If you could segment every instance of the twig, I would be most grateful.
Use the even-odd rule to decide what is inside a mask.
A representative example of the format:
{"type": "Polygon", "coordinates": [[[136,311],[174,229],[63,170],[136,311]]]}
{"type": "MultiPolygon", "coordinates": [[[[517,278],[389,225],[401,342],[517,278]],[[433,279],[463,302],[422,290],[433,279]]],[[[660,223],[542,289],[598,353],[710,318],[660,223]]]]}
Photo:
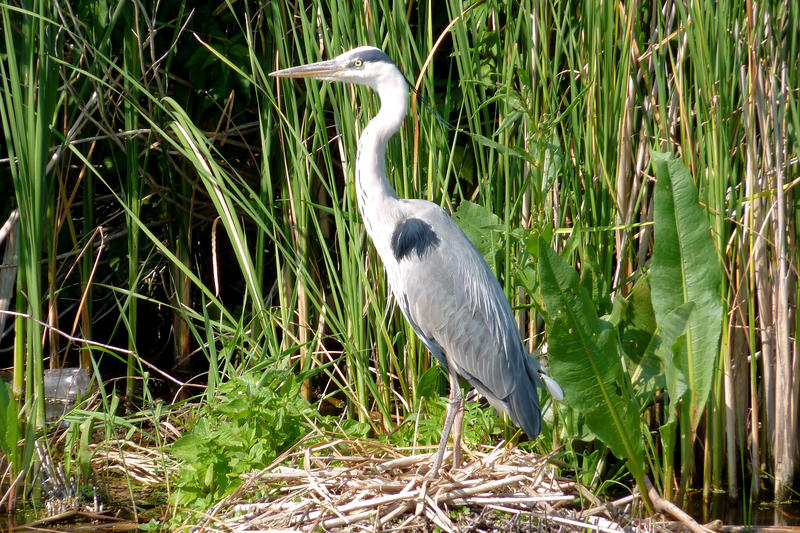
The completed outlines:
{"type": "Polygon", "coordinates": [[[137,359],[140,363],[161,375],[168,380],[182,387],[190,387],[205,388],[205,386],[182,382],[168,374],[154,365],[139,357],[136,352],[126,349],[74,336],[67,333],[47,323],[33,317],[32,315],[8,310],[0,310],[0,314],[21,317],[36,323],[50,331],[57,333],[70,341],[79,343],[113,352],[117,352],[126,355],[131,355],[137,359]]]}
{"type": "Polygon", "coordinates": [[[588,529],[608,533],[623,533],[623,529],[618,527],[614,528],[607,527],[597,524],[592,524],[588,522],[584,522],[565,518],[549,514],[548,519],[558,523],[574,526],[583,529],[588,529]]]}
{"type": "Polygon", "coordinates": [[[713,533],[711,530],[701,525],[690,516],[677,506],[671,502],[662,498],[651,482],[648,477],[644,477],[649,496],[656,510],[673,517],[690,529],[694,533],[713,533]]]}
{"type": "Polygon", "coordinates": [[[435,454],[431,453],[415,455],[402,457],[384,462],[376,467],[379,472],[385,472],[392,469],[399,468],[404,468],[408,466],[413,465],[429,460],[435,454]]]}

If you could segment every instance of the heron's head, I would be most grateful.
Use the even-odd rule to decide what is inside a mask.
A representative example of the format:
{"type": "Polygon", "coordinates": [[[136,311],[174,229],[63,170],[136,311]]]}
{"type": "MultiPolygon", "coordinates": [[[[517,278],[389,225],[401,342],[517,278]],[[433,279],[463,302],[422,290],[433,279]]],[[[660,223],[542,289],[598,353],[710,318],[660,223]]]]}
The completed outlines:
{"type": "Polygon", "coordinates": [[[288,78],[311,78],[328,81],[337,81],[368,86],[377,91],[388,85],[405,84],[405,79],[388,55],[379,49],[371,46],[362,46],[346,52],[330,60],[279,70],[268,74],[273,77],[288,78]]]}

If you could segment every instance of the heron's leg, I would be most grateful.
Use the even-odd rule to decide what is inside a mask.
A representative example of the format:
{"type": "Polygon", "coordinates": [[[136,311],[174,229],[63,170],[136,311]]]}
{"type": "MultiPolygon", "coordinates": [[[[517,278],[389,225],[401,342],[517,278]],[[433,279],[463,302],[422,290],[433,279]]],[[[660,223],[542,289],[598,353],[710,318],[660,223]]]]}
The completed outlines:
{"type": "Polygon", "coordinates": [[[429,477],[437,477],[439,469],[443,460],[448,439],[453,428],[454,423],[458,418],[458,423],[454,435],[455,443],[454,454],[454,460],[460,459],[460,447],[461,423],[463,419],[463,398],[459,384],[458,377],[454,371],[449,370],[450,394],[443,428],[439,446],[435,458],[433,467],[429,477]]]}
{"type": "Polygon", "coordinates": [[[456,387],[458,391],[458,402],[456,409],[452,431],[454,447],[453,458],[453,467],[456,468],[460,465],[462,455],[461,444],[461,440],[463,425],[463,420],[465,412],[463,396],[458,385],[456,387]]]}

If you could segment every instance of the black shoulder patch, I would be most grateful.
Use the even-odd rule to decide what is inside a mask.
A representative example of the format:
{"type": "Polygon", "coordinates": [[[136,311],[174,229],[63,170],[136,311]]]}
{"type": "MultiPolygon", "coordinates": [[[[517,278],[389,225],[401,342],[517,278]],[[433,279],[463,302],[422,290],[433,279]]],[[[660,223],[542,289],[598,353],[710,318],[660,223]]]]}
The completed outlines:
{"type": "Polygon", "coordinates": [[[398,223],[393,232],[391,239],[391,247],[397,261],[399,262],[413,252],[416,252],[418,258],[422,258],[423,255],[430,250],[435,249],[440,243],[440,239],[429,224],[422,220],[417,218],[409,218],[398,223]]]}

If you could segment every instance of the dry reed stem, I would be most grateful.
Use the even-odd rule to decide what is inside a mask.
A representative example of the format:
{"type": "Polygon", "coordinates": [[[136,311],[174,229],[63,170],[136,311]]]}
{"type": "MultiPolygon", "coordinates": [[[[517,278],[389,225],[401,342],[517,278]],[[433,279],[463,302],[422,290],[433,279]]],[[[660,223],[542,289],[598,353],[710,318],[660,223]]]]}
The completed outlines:
{"type": "MultiPolygon", "coordinates": [[[[562,531],[595,531],[599,533],[641,533],[673,530],[669,523],[648,520],[633,520],[631,510],[639,502],[636,494],[611,502],[601,502],[580,484],[555,476],[545,457],[500,445],[467,451],[463,467],[443,471],[439,479],[429,479],[432,453],[419,453],[419,448],[397,448],[373,442],[335,440],[312,446],[296,447],[282,455],[267,469],[246,475],[242,487],[204,514],[205,522],[189,528],[193,531],[225,532],[339,530],[358,531],[429,531],[436,528],[446,531],[546,530],[554,533],[562,531]],[[597,506],[584,512],[577,509],[577,500],[597,506]],[[253,494],[268,495],[253,498],[253,494]]],[[[99,471],[124,471],[144,486],[157,486],[176,465],[157,452],[128,440],[112,440],[92,446],[93,466],[99,471]]]]}
{"type": "Polygon", "coordinates": [[[639,528],[626,523],[626,528],[610,520],[599,517],[580,518],[577,512],[563,505],[574,500],[575,483],[556,477],[546,458],[503,446],[471,451],[462,467],[445,471],[438,479],[428,478],[432,463],[430,453],[402,456],[400,451],[375,443],[335,441],[291,453],[285,462],[268,470],[248,475],[240,490],[211,510],[208,522],[198,525],[201,531],[299,531],[339,529],[376,531],[381,530],[428,530],[436,528],[446,531],[492,528],[502,522],[526,520],[537,527],[545,522],[556,531],[589,530],[608,532],[620,532],[639,528]],[[255,500],[251,499],[253,493],[268,494],[255,500]]]}

